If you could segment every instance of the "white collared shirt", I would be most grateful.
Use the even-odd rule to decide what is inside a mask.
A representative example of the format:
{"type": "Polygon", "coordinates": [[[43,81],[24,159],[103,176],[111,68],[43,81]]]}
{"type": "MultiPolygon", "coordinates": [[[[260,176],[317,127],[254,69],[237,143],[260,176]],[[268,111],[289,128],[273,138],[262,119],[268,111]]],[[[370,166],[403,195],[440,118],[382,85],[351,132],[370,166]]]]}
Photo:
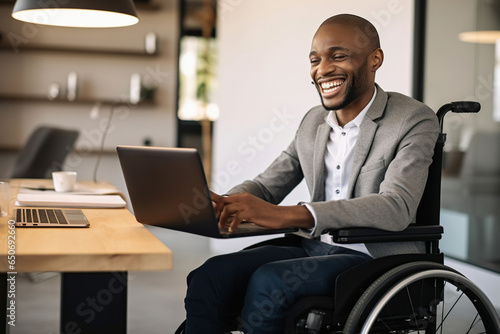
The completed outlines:
{"type": "MultiPolygon", "coordinates": [[[[376,86],[371,100],[361,112],[352,120],[342,128],[338,123],[335,111],[330,111],[326,120],[331,129],[328,141],[324,160],[326,169],[325,184],[325,201],[348,199],[348,188],[354,157],[354,151],[360,128],[361,123],[368,110],[374,101],[377,91],[376,86]]],[[[343,244],[338,246],[357,250],[369,254],[369,252],[364,244],[343,244]]],[[[331,237],[327,233],[321,236],[322,241],[330,244],[334,244],[331,237]]],[[[316,219],[315,213],[311,207],[307,205],[308,208],[316,219]]]]}

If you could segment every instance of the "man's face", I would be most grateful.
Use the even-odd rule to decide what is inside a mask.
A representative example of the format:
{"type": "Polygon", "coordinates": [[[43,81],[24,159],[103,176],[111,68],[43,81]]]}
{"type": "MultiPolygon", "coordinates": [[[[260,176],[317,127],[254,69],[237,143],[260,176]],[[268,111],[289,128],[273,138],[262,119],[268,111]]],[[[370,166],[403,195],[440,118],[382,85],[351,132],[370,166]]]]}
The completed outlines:
{"type": "Polygon", "coordinates": [[[374,72],[369,72],[367,64],[370,50],[366,43],[362,43],[359,39],[354,30],[345,26],[336,24],[328,24],[320,27],[314,37],[309,58],[311,66],[310,74],[318,91],[324,107],[329,110],[339,110],[348,107],[354,107],[356,103],[366,94],[372,92],[370,87],[374,86],[374,72]]]}

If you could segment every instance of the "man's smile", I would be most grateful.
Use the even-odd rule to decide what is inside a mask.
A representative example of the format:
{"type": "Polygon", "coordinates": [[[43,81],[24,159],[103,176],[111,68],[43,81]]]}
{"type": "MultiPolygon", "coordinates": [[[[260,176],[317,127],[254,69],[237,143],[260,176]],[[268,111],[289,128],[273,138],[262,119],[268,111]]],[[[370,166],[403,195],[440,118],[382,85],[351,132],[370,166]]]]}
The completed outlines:
{"type": "Polygon", "coordinates": [[[345,79],[333,79],[335,80],[324,81],[318,84],[321,88],[321,92],[323,97],[329,97],[333,95],[335,95],[335,93],[342,85],[345,81],[345,79]]]}

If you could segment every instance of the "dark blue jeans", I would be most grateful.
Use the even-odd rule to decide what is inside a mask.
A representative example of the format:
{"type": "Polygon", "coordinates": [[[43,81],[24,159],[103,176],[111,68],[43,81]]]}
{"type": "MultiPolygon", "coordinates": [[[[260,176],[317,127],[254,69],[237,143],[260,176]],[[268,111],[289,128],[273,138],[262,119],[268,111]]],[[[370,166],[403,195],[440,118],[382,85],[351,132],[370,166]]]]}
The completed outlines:
{"type": "Polygon", "coordinates": [[[245,334],[284,333],[284,321],[288,310],[295,301],[303,296],[332,294],[334,290],[335,278],[343,271],[371,259],[368,255],[349,249],[333,246],[314,240],[303,239],[301,247],[265,246],[210,258],[201,266],[188,275],[188,287],[185,303],[187,318],[185,334],[222,334],[228,331],[238,329],[238,322],[245,334]]]}

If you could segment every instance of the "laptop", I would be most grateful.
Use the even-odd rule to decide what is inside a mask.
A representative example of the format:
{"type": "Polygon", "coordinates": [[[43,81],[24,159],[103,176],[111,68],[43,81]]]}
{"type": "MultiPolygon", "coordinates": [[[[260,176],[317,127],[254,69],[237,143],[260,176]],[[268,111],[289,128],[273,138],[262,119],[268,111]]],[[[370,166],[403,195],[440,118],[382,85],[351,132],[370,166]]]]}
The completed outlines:
{"type": "Polygon", "coordinates": [[[62,227],[66,228],[71,227],[88,227],[91,225],[81,209],[70,209],[48,208],[15,208],[13,211],[13,218],[16,227],[62,227]]]}
{"type": "Polygon", "coordinates": [[[239,228],[232,232],[219,229],[217,219],[215,215],[200,156],[196,149],[125,146],[119,145],[117,150],[120,163],[134,213],[138,222],[149,225],[215,238],[228,238],[275,234],[296,232],[298,228],[272,229],[262,227],[252,223],[242,223],[239,228]]]}

